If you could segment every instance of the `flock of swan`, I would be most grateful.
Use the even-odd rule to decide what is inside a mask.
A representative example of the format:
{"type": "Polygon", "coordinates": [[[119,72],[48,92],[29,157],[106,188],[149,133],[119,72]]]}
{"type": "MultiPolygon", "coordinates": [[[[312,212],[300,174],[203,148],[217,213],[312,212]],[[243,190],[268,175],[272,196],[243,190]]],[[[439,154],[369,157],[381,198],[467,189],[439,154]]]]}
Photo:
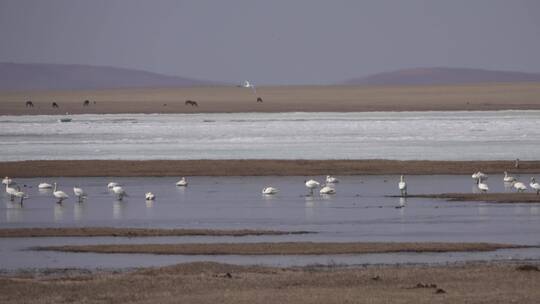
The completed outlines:
{"type": "MultiPolygon", "coordinates": [[[[13,201],[17,198],[20,198],[20,203],[23,204],[24,199],[28,198],[25,192],[21,191],[20,187],[9,177],[5,177],[2,181],[2,184],[5,185],[5,191],[10,196],[10,200],[13,201]]],[[[57,203],[61,204],[65,200],[69,198],[69,195],[65,192],[58,189],[58,185],[55,181],[52,185],[44,182],[38,185],[38,189],[43,190],[47,190],[52,189],[53,196],[57,199],[57,203]]],[[[124,188],[117,182],[108,182],[107,187],[111,193],[115,194],[118,200],[123,200],[123,198],[128,196],[128,195],[124,188]]],[[[79,203],[88,197],[86,193],[80,186],[74,186],[73,191],[74,195],[78,200],[79,203]]],[[[176,184],[176,186],[183,187],[187,187],[188,183],[186,178],[182,177],[176,184]]],[[[151,192],[147,192],[145,195],[145,200],[155,200],[156,195],[151,192]]]]}
{"type": "MultiPolygon", "coordinates": [[[[329,195],[336,194],[336,185],[340,181],[335,177],[327,175],[324,185],[313,179],[305,180],[304,183],[309,191],[309,195],[313,195],[315,189],[319,189],[320,195],[329,195]]],[[[6,192],[10,197],[11,202],[15,200],[15,198],[19,198],[21,205],[28,197],[11,178],[5,177],[2,181],[6,192]]],[[[58,189],[58,183],[49,184],[44,182],[38,185],[38,189],[42,190],[47,189],[52,189],[53,196],[57,199],[57,203],[61,204],[65,200],[70,197],[67,193],[58,189]]],[[[503,180],[505,186],[510,186],[518,192],[524,192],[528,189],[524,183],[519,181],[516,177],[510,176],[505,170],[503,180]]],[[[487,183],[488,175],[478,170],[471,177],[476,183],[479,191],[486,194],[489,190],[487,183]]],[[[125,189],[117,182],[110,182],[106,185],[110,192],[116,195],[117,199],[121,200],[128,195],[125,189]]],[[[72,190],[79,203],[88,197],[86,193],[81,187],[77,186],[72,190]]],[[[398,187],[401,196],[407,196],[407,186],[404,175],[401,175],[398,183],[398,187]]],[[[274,195],[280,192],[277,187],[269,186],[262,189],[262,194],[267,195],[274,195]]],[[[540,185],[532,176],[529,186],[538,196],[540,193],[540,185]]],[[[183,177],[175,185],[179,187],[187,187],[188,183],[187,178],[183,177]]],[[[145,199],[149,201],[155,200],[156,195],[150,191],[145,194],[145,199]]]]}
{"type": "MultiPolygon", "coordinates": [[[[516,177],[510,176],[505,170],[503,180],[505,186],[511,187],[518,192],[524,192],[527,190],[527,186],[522,182],[520,182],[516,177]]],[[[480,171],[478,171],[471,176],[476,183],[478,188],[481,192],[486,193],[490,190],[487,184],[488,175],[480,171]]],[[[535,177],[531,177],[529,185],[532,191],[534,191],[538,196],[540,193],[540,184],[536,181],[535,177]]]]}

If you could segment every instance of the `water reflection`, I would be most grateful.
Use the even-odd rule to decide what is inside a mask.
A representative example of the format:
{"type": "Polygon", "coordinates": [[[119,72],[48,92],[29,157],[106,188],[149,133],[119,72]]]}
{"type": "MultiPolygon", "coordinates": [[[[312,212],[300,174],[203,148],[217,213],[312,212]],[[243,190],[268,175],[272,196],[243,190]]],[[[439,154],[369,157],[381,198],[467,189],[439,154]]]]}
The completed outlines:
{"type": "Polygon", "coordinates": [[[54,222],[59,222],[63,220],[64,212],[64,205],[59,203],[55,203],[54,206],[54,222]]]}
{"type": "Polygon", "coordinates": [[[514,185],[510,182],[503,182],[504,188],[504,192],[512,192],[512,185],[514,185]]]}
{"type": "Polygon", "coordinates": [[[539,215],[540,213],[540,208],[537,206],[531,206],[530,210],[530,214],[533,215],[539,215]]]}
{"type": "Polygon", "coordinates": [[[10,223],[22,222],[23,218],[22,215],[23,210],[22,205],[18,203],[6,202],[6,220],[9,224],[10,223]]]}
{"type": "Polygon", "coordinates": [[[116,201],[113,202],[113,219],[118,220],[123,218],[124,217],[125,209],[125,202],[116,200],[116,201]]]}
{"type": "Polygon", "coordinates": [[[83,219],[86,208],[86,204],[83,202],[79,202],[81,203],[75,203],[73,209],[74,220],[76,221],[80,221],[83,219]]]}

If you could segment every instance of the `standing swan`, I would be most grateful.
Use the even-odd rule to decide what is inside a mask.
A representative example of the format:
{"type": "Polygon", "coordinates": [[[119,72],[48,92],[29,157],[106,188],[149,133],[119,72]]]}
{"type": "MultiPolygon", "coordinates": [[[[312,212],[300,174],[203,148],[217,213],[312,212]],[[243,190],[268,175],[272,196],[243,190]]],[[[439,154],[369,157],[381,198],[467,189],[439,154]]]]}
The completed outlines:
{"type": "Polygon", "coordinates": [[[187,179],[184,177],[182,177],[176,184],[176,186],[180,186],[185,187],[188,185],[187,179]]]}
{"type": "Polygon", "coordinates": [[[504,176],[503,181],[507,183],[511,183],[517,181],[517,179],[516,178],[512,176],[508,176],[507,171],[504,171],[504,176]]]}
{"type": "Polygon", "coordinates": [[[403,196],[407,196],[407,185],[405,181],[405,179],[403,175],[401,175],[400,178],[400,182],[398,183],[398,187],[400,191],[402,197],[403,196]]]}
{"type": "Polygon", "coordinates": [[[537,192],[536,193],[538,196],[540,193],[540,183],[536,182],[535,178],[533,176],[531,179],[530,185],[531,189],[534,189],[532,190],[537,192]]]}
{"type": "Polygon", "coordinates": [[[18,191],[17,189],[9,186],[10,185],[6,183],[6,189],[5,187],[6,193],[10,195],[10,201],[13,201],[15,196],[18,191]]]}
{"type": "Polygon", "coordinates": [[[482,180],[480,180],[477,185],[479,190],[483,193],[487,193],[487,192],[489,189],[488,185],[482,180]]]}
{"type": "Polygon", "coordinates": [[[111,189],[115,187],[115,186],[119,186],[120,184],[116,182],[109,182],[107,186],[109,190],[110,189],[111,189]]]}
{"type": "Polygon", "coordinates": [[[56,203],[60,204],[64,201],[63,200],[70,198],[69,197],[66,193],[60,190],[57,190],[57,184],[58,183],[54,182],[53,196],[57,198],[58,200],[58,202],[56,203]]]}
{"type": "Polygon", "coordinates": [[[124,195],[125,196],[128,196],[125,190],[120,186],[116,186],[112,188],[112,190],[117,196],[119,201],[123,200],[124,195]]]}
{"type": "Polygon", "coordinates": [[[309,190],[310,188],[310,195],[313,195],[313,191],[314,189],[319,187],[320,185],[320,183],[312,179],[305,181],[305,185],[309,190]]]}
{"type": "Polygon", "coordinates": [[[73,190],[74,194],[78,199],[79,204],[81,201],[87,197],[87,195],[82,188],[78,187],[74,187],[73,190]]]}

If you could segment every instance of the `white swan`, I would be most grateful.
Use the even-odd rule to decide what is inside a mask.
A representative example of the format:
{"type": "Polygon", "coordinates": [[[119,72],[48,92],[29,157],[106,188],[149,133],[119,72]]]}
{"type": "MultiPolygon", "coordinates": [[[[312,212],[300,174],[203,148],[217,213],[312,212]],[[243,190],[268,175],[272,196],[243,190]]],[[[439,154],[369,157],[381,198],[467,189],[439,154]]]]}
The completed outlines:
{"type": "Polygon", "coordinates": [[[305,181],[305,185],[309,190],[310,188],[310,193],[312,196],[314,189],[319,187],[320,185],[320,183],[312,179],[305,181]]]}
{"type": "Polygon", "coordinates": [[[527,188],[525,184],[521,182],[517,181],[516,180],[513,184],[513,188],[516,189],[517,192],[523,192],[527,190],[527,188]]]}
{"type": "Polygon", "coordinates": [[[324,186],[320,189],[319,193],[322,194],[335,194],[336,192],[335,188],[332,187],[327,185],[322,185],[324,186]]]}
{"type": "Polygon", "coordinates": [[[120,184],[116,182],[109,182],[107,186],[109,189],[112,189],[117,186],[120,186],[120,184]]]}
{"type": "Polygon", "coordinates": [[[489,189],[488,185],[484,182],[485,181],[480,180],[477,186],[480,191],[484,193],[487,193],[489,189]]]}
{"type": "Polygon", "coordinates": [[[74,187],[73,190],[74,194],[78,199],[79,202],[81,202],[81,200],[87,197],[87,195],[82,188],[78,187],[74,187]]]}
{"type": "Polygon", "coordinates": [[[128,196],[125,190],[120,186],[116,186],[112,188],[112,190],[117,196],[119,201],[123,200],[124,195],[125,196],[128,196]]]}
{"type": "Polygon", "coordinates": [[[188,185],[187,179],[184,177],[182,177],[176,184],[176,186],[180,186],[185,187],[188,185]]]}
{"type": "Polygon", "coordinates": [[[479,171],[475,173],[470,177],[475,180],[477,184],[483,180],[487,180],[488,178],[487,174],[484,173],[480,171],[479,171]]]}
{"type": "Polygon", "coordinates": [[[535,178],[533,176],[531,179],[530,185],[531,189],[534,189],[532,190],[537,192],[536,193],[538,196],[540,193],[540,183],[536,182],[535,178]]]}
{"type": "Polygon", "coordinates": [[[5,186],[7,187],[5,188],[7,195],[8,193],[10,197],[10,201],[13,201],[15,196],[18,191],[17,189],[9,186],[10,185],[6,183],[5,186]]]}
{"type": "Polygon", "coordinates": [[[407,185],[405,181],[405,179],[403,175],[401,175],[400,178],[400,182],[398,183],[398,187],[400,191],[402,197],[407,195],[407,185]]]}
{"type": "Polygon", "coordinates": [[[332,184],[339,183],[339,180],[335,177],[333,177],[329,175],[327,175],[326,178],[326,183],[328,184],[332,184]]]}
{"type": "Polygon", "coordinates": [[[504,176],[503,181],[509,183],[516,181],[518,180],[515,177],[511,176],[508,175],[507,171],[504,171],[504,176]]]}
{"type": "Polygon", "coordinates": [[[148,200],[152,201],[153,200],[155,199],[155,195],[151,192],[147,192],[145,195],[145,199],[148,200]]]}
{"type": "Polygon", "coordinates": [[[51,184],[45,183],[41,183],[38,185],[38,189],[51,189],[53,186],[51,184]]]}
{"type": "Polygon", "coordinates": [[[69,198],[69,196],[64,192],[60,190],[57,190],[57,184],[58,183],[54,182],[53,196],[58,199],[58,201],[57,203],[61,204],[63,201],[64,200],[69,198]]]}
{"type": "Polygon", "coordinates": [[[2,181],[2,184],[7,185],[9,185],[13,182],[12,179],[6,176],[2,181]]]}
{"type": "Polygon", "coordinates": [[[277,194],[279,192],[277,188],[271,187],[266,187],[262,190],[262,194],[271,195],[277,194]]]}

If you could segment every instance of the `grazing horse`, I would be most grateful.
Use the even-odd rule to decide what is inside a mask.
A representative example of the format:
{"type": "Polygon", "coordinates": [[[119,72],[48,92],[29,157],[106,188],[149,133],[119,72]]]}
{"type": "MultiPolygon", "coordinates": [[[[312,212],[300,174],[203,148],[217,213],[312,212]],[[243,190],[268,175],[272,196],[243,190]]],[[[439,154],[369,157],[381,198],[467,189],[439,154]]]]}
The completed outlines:
{"type": "Polygon", "coordinates": [[[261,97],[260,97],[257,97],[257,102],[261,102],[262,104],[263,100],[261,97]]]}
{"type": "Polygon", "coordinates": [[[26,101],[26,102],[25,106],[28,107],[34,107],[34,105],[32,101],[26,101]]]}
{"type": "Polygon", "coordinates": [[[189,105],[193,106],[198,107],[198,103],[195,101],[190,100],[186,100],[185,103],[185,105],[189,105]]]}
{"type": "Polygon", "coordinates": [[[52,105],[53,108],[59,108],[59,105],[55,102],[53,102],[52,105]]]}
{"type": "Polygon", "coordinates": [[[90,101],[89,100],[85,100],[83,103],[83,106],[89,106],[90,105],[90,101]]]}

